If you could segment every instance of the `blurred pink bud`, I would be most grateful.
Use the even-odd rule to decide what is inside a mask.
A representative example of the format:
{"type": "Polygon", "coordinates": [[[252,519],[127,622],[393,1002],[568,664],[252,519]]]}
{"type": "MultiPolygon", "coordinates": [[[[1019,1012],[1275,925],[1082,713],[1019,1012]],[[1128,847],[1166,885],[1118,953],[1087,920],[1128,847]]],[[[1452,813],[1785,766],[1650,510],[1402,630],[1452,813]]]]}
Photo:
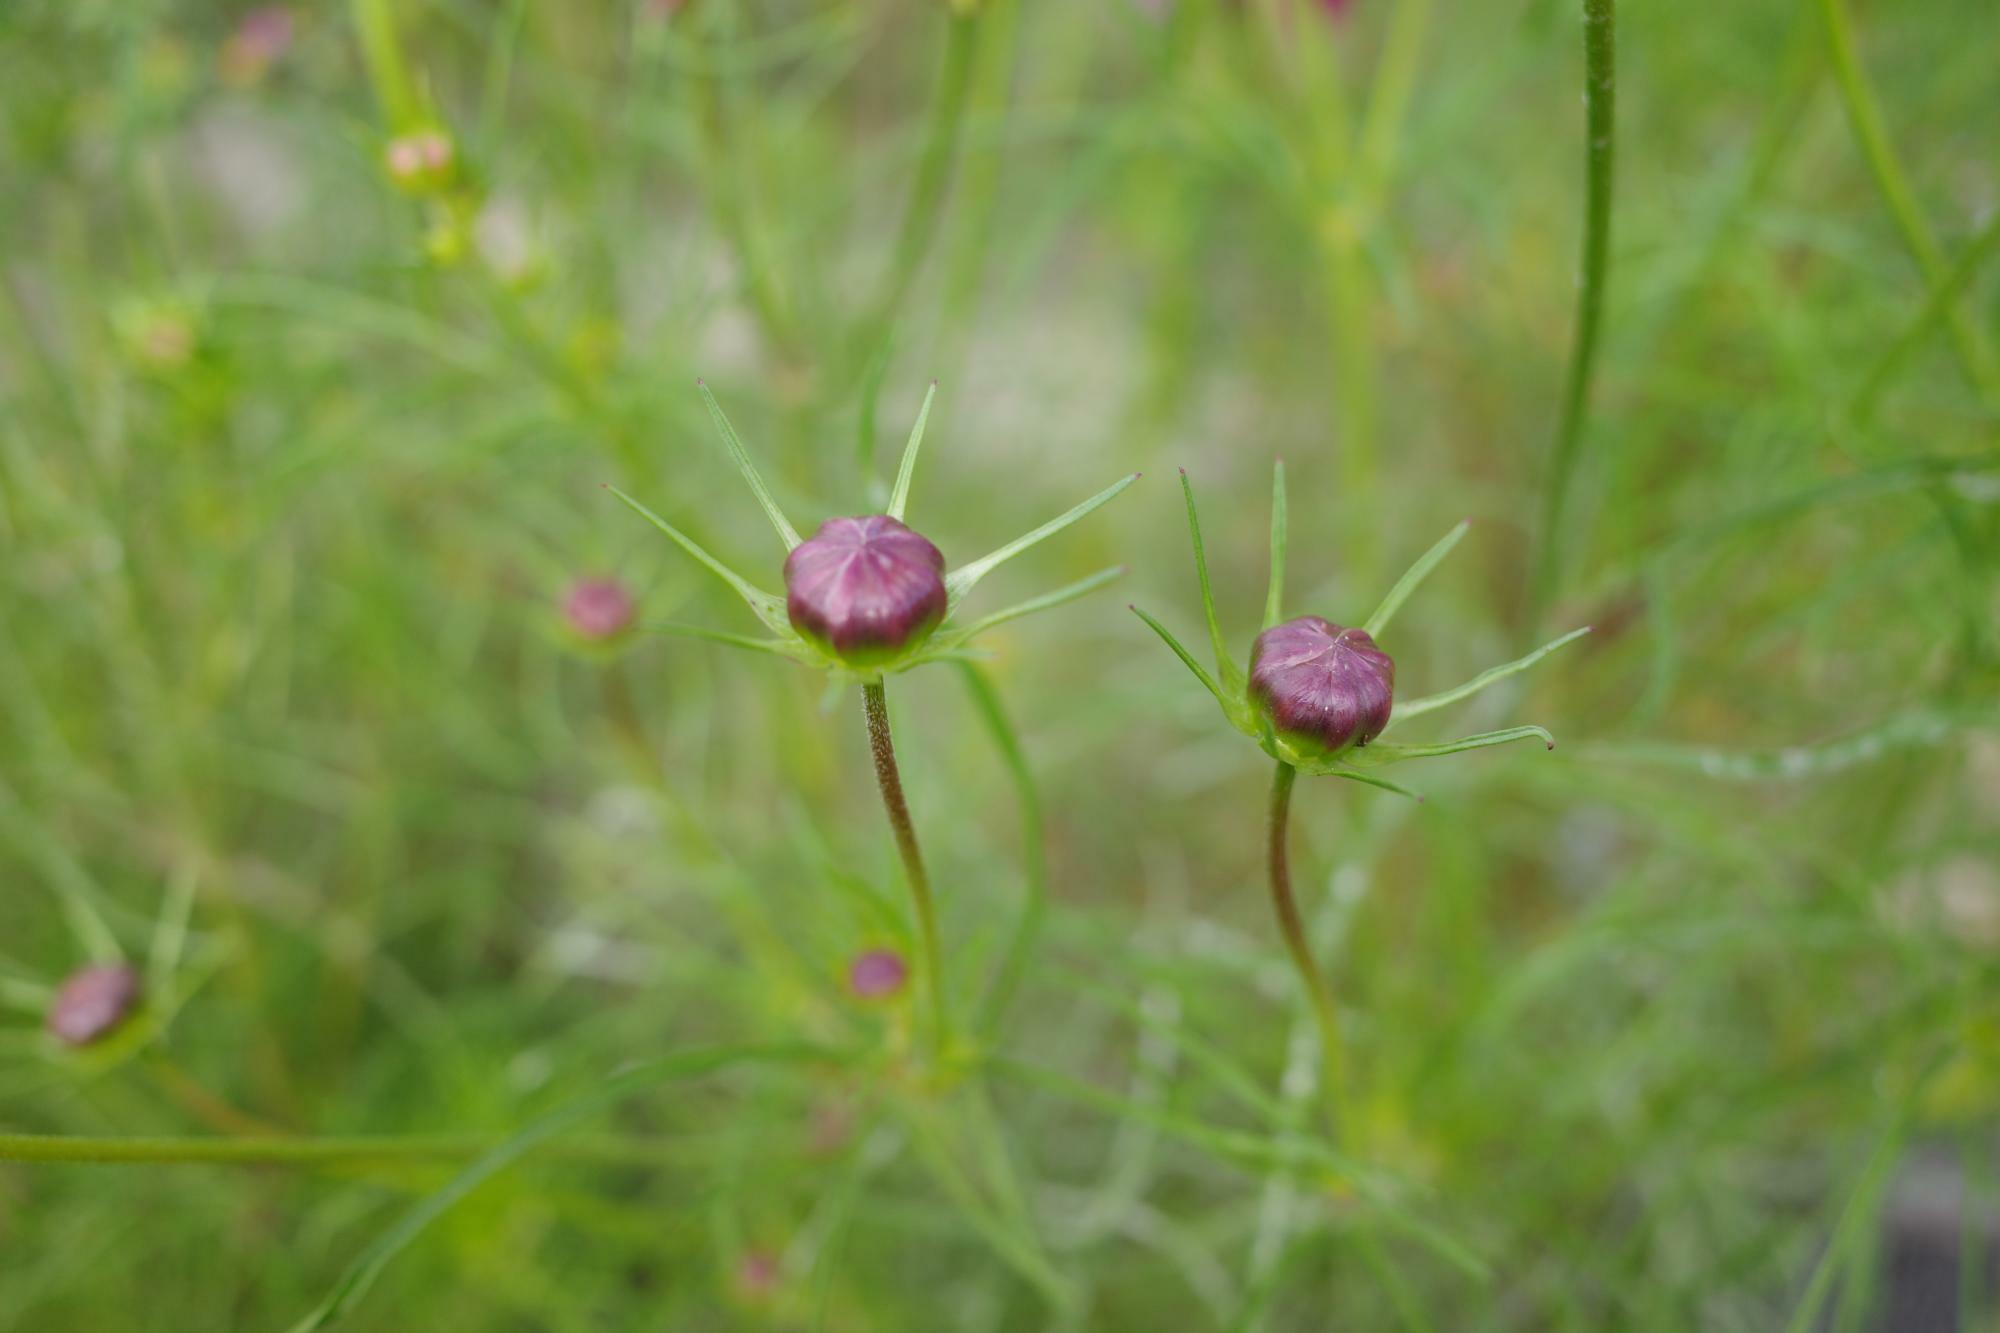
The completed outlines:
{"type": "Polygon", "coordinates": [[[621,583],[611,578],[581,579],[572,586],[563,605],[564,618],[571,630],[585,639],[599,641],[615,638],[631,627],[637,610],[634,600],[621,583]]]}
{"type": "Polygon", "coordinates": [[[851,962],[848,976],[850,989],[858,999],[873,1000],[886,998],[899,992],[907,982],[908,967],[900,953],[888,949],[871,949],[858,954],[851,962]]]}
{"type": "Polygon", "coordinates": [[[58,1041],[73,1047],[85,1046],[104,1038],[119,1026],[137,1004],[141,990],[137,971],[126,964],[100,964],[84,967],[68,977],[59,988],[47,1016],[47,1028],[58,1041]]]}
{"type": "Polygon", "coordinates": [[[266,5],[247,11],[225,43],[220,56],[222,74],[228,81],[238,84],[254,83],[288,52],[293,41],[295,26],[291,10],[279,5],[266,5]]]}
{"type": "Polygon", "coordinates": [[[414,191],[435,188],[446,181],[453,165],[454,149],[450,138],[438,130],[430,129],[402,135],[390,141],[385,150],[385,164],[392,179],[400,186],[414,191]]]}
{"type": "Polygon", "coordinates": [[[735,1278],[738,1294],[747,1301],[761,1301],[769,1299],[777,1291],[781,1276],[781,1266],[777,1256],[766,1250],[747,1251],[738,1261],[735,1278]]]}

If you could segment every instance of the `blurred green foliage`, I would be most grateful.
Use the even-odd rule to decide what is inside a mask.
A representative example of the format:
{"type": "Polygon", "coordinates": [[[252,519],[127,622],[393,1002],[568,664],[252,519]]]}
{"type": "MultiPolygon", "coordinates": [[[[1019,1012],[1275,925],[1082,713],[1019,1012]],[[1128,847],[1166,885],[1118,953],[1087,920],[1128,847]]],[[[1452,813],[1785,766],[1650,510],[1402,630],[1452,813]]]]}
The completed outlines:
{"type": "MultiPolygon", "coordinates": [[[[328,1295],[351,1260],[470,1156],[637,1062],[723,1045],[791,1053],[625,1094],[440,1216],[348,1313],[354,1329],[1739,1329],[1867,1327],[1884,1293],[1878,1239],[1906,1153],[1938,1149],[1964,1163],[1968,1253],[1993,1215],[2000,1097],[2000,402],[1993,14],[1976,0],[1773,0],[1620,14],[1618,168],[1604,339],[1547,614],[1528,596],[1574,313],[1583,182],[1579,11],[1555,0],[1026,4],[453,0],[297,5],[287,27],[224,3],[12,0],[0,13],[0,991],[0,1129],[78,1136],[406,1136],[373,1151],[285,1165],[0,1165],[0,1328],[283,1329],[328,1295]],[[711,432],[693,379],[707,377],[799,523],[877,508],[925,385],[941,380],[914,511],[954,562],[988,550],[1129,469],[1150,474],[1129,496],[994,577],[983,610],[1122,561],[1128,587],[1004,629],[972,693],[949,667],[892,682],[898,741],[963,1013],[987,993],[1047,846],[1050,911],[1012,1005],[981,1030],[977,1070],[947,1079],[911,1055],[909,1006],[850,999],[847,960],[911,931],[854,701],[788,663],[646,634],[591,648],[562,624],[571,582],[608,574],[636,591],[642,617],[755,629],[740,604],[600,488],[613,482],[771,584],[781,555],[711,432]],[[1348,1022],[1359,1123],[1342,1161],[1310,1138],[1311,1029],[1259,879],[1265,767],[1119,601],[1137,595],[1184,631],[1199,625],[1172,467],[1197,477],[1225,629],[1246,651],[1262,597],[1269,465],[1291,474],[1291,606],[1350,621],[1450,523],[1476,526],[1390,636],[1404,680],[1439,689],[1519,650],[1542,622],[1598,632],[1440,729],[1531,716],[1563,742],[1411,767],[1425,806],[1343,784],[1305,784],[1295,818],[1294,870],[1348,1022]],[[145,1016],[105,1047],[58,1051],[40,1030],[50,988],[94,954],[148,969],[145,1016]],[[394,141],[443,134],[448,164],[397,182],[394,141]]],[[[1969,1280],[1964,1327],[1997,1309],[1969,1280]]]]}

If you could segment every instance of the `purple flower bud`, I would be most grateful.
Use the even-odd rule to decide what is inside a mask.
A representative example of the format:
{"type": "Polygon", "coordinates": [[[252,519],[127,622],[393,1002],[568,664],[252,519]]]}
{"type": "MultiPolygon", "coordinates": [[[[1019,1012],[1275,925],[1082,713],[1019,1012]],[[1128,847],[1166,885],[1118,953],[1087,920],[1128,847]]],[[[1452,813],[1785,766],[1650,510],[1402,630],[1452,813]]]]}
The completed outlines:
{"type": "Polygon", "coordinates": [[[563,615],[570,629],[584,639],[601,642],[617,637],[630,627],[635,617],[635,602],[623,585],[613,578],[580,579],[570,589],[563,606],[563,615]]]}
{"type": "Polygon", "coordinates": [[[858,954],[849,966],[849,986],[854,996],[865,1001],[887,998],[899,992],[907,982],[908,968],[901,955],[890,949],[871,949],[858,954]]]}
{"type": "Polygon", "coordinates": [[[139,1000],[140,982],[138,972],[126,964],[101,964],[84,967],[70,975],[61,985],[47,1015],[47,1028],[57,1040],[74,1048],[89,1045],[109,1035],[125,1020],[139,1000]]]}
{"type": "Polygon", "coordinates": [[[942,620],[947,609],[943,556],[932,543],[896,519],[881,515],[827,519],[811,538],[793,549],[784,566],[789,618],[794,628],[852,666],[873,666],[924,640],[942,620]]]}
{"type": "Polygon", "coordinates": [[[1373,740],[1386,727],[1391,714],[1395,665],[1363,629],[1342,627],[1319,617],[1305,616],[1274,626],[1258,636],[1252,651],[1249,692],[1254,703],[1282,737],[1317,755],[1331,755],[1373,740]]]}

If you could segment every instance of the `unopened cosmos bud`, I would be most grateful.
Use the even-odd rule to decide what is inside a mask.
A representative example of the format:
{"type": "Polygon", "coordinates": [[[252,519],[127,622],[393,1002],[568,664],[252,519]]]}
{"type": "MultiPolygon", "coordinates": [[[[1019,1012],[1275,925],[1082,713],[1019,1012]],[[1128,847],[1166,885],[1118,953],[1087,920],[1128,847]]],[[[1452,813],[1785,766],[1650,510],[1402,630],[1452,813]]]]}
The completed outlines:
{"type": "Polygon", "coordinates": [[[947,609],[943,556],[935,545],[898,520],[882,515],[831,518],[789,554],[784,569],[789,620],[793,628],[853,667],[875,666],[924,641],[943,619],[947,609]]]}
{"type": "Polygon", "coordinates": [[[1365,630],[1340,626],[1319,617],[1305,616],[1276,625],[1259,635],[1253,648],[1249,684],[1250,700],[1280,736],[1311,755],[1330,756],[1375,739],[1388,724],[1393,703],[1394,664],[1365,630]]]}

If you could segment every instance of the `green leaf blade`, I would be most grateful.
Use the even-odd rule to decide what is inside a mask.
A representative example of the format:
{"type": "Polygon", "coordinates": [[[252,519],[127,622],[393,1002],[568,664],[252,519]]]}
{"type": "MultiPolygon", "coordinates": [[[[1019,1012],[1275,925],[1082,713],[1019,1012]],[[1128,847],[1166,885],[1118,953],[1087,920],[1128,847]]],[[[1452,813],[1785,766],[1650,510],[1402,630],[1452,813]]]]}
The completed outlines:
{"type": "Polygon", "coordinates": [[[1393,587],[1362,627],[1372,638],[1377,638],[1406,600],[1463,538],[1471,526],[1471,521],[1466,519],[1457,524],[1412,565],[1393,587]]]}
{"type": "Polygon", "coordinates": [[[994,568],[1074,523],[1111,500],[1137,480],[1140,474],[1136,473],[1122,479],[1052,520],[981,558],[951,572],[946,579],[950,605],[952,609],[994,568]]]}
{"type": "Polygon", "coordinates": [[[733,460],[789,552],[801,544],[802,539],[782,511],[714,396],[703,381],[698,380],[697,384],[713,421],[721,434],[733,460]]]}
{"type": "Polygon", "coordinates": [[[1128,608],[1151,628],[1227,711],[1230,707],[1229,702],[1222,690],[1208,672],[1160,622],[1135,604],[1128,608]]]}
{"type": "Polygon", "coordinates": [[[904,451],[893,491],[886,511],[888,516],[899,521],[903,520],[912,483],[913,475],[938,383],[934,379],[927,390],[904,451]]]}
{"type": "Polygon", "coordinates": [[[1271,542],[1269,581],[1262,628],[1269,629],[1282,620],[1282,603],[1288,541],[1288,510],[1283,459],[1279,459],[1274,463],[1270,538],[1271,542]]]}
{"type": "Polygon", "coordinates": [[[1492,668],[1456,687],[1395,706],[1388,725],[1392,727],[1402,720],[1424,714],[1457,702],[1476,694],[1501,680],[1526,670],[1554,651],[1590,633],[1591,627],[1585,626],[1564,635],[1515,660],[1492,668]]]}
{"type": "Polygon", "coordinates": [[[759,589],[648,507],[617,487],[608,485],[610,492],[657,527],[692,557],[731,587],[767,626],[781,633],[790,632],[783,601],[774,594],[759,589]]]}

